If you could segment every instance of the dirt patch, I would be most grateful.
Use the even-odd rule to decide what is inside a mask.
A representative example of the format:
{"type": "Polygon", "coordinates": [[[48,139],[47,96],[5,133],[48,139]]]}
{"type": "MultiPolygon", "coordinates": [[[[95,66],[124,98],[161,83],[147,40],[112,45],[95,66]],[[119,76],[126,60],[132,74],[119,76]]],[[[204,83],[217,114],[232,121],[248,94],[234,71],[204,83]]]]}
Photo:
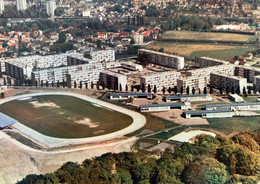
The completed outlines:
{"type": "Polygon", "coordinates": [[[90,128],[95,128],[99,126],[99,123],[97,122],[92,122],[91,119],[87,118],[82,119],[84,120],[79,120],[74,122],[78,124],[86,125],[90,128]]]}
{"type": "Polygon", "coordinates": [[[97,134],[99,134],[105,132],[104,130],[100,130],[92,133],[96,135],[97,134]]]}
{"type": "Polygon", "coordinates": [[[59,106],[54,103],[49,101],[47,102],[41,103],[37,101],[33,101],[29,103],[32,104],[35,108],[46,107],[57,108],[61,108],[59,106]]]}

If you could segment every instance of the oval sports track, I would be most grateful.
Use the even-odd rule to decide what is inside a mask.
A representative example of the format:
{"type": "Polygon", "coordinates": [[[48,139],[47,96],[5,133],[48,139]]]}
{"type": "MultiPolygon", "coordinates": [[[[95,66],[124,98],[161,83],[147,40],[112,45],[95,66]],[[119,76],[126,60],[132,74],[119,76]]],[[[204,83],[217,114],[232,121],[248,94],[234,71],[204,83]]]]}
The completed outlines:
{"type": "Polygon", "coordinates": [[[30,97],[46,95],[59,95],[70,96],[78,98],[113,110],[127,115],[132,117],[133,121],[131,125],[125,128],[115,132],[103,135],[86,138],[56,138],[44,135],[18,122],[11,126],[20,131],[23,134],[41,143],[50,148],[65,146],[76,144],[81,144],[99,142],[109,140],[120,137],[133,132],[141,128],[145,125],[146,121],[145,117],[139,113],[113,104],[96,99],[83,95],[75,93],[67,92],[42,92],[40,93],[24,94],[6,98],[1,100],[0,105],[10,101],[30,97]]]}

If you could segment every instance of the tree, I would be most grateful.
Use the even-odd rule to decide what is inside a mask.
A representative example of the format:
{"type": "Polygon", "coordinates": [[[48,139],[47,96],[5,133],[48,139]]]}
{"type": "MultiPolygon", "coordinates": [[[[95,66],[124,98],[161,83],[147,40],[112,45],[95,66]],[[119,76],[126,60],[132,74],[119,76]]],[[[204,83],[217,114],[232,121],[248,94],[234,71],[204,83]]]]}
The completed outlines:
{"type": "Polygon", "coordinates": [[[157,92],[157,88],[156,85],[154,85],[153,91],[156,95],[157,92]]]}
{"type": "Polygon", "coordinates": [[[230,90],[228,84],[226,87],[226,94],[229,94],[230,91],[228,90],[230,90]]]}
{"type": "Polygon", "coordinates": [[[178,92],[178,90],[177,86],[174,86],[174,90],[175,96],[178,92]]]}
{"type": "Polygon", "coordinates": [[[243,93],[246,97],[247,94],[246,89],[247,88],[243,87],[243,93]]]}
{"type": "Polygon", "coordinates": [[[58,89],[60,87],[60,83],[58,79],[57,84],[58,89]]]}
{"type": "Polygon", "coordinates": [[[143,83],[141,88],[143,93],[145,92],[145,85],[143,83]]]}
{"type": "Polygon", "coordinates": [[[102,90],[105,90],[105,84],[106,83],[102,82],[102,90]]]}
{"type": "Polygon", "coordinates": [[[48,81],[46,81],[46,87],[48,87],[49,83],[48,85],[48,81]]]}
{"type": "Polygon", "coordinates": [[[74,82],[74,88],[78,87],[77,86],[77,84],[75,80],[74,82]]]}
{"type": "Polygon", "coordinates": [[[99,90],[99,82],[98,80],[96,86],[97,90],[99,90]]]}
{"type": "Polygon", "coordinates": [[[160,48],[159,51],[160,52],[164,52],[164,48],[160,48]]]}
{"type": "Polygon", "coordinates": [[[208,88],[204,87],[204,92],[203,90],[204,94],[207,94],[207,89],[208,88]]]}
{"type": "MultiPolygon", "coordinates": [[[[66,85],[64,80],[63,78],[62,83],[63,88],[65,88],[65,84],[66,85]]],[[[59,81],[58,82],[59,84],[59,81]]]]}
{"type": "Polygon", "coordinates": [[[94,89],[94,84],[95,83],[91,82],[91,89],[94,89]]]}
{"type": "Polygon", "coordinates": [[[186,94],[189,95],[190,91],[190,89],[188,85],[186,88],[186,94]]]}
{"type": "Polygon", "coordinates": [[[221,86],[219,89],[220,96],[221,95],[223,95],[223,91],[221,86]]]}
{"type": "Polygon", "coordinates": [[[232,85],[231,89],[231,93],[234,94],[235,93],[235,89],[233,85],[232,85]]]}
{"type": "Polygon", "coordinates": [[[181,86],[180,91],[180,92],[182,95],[184,91],[183,90],[183,86],[181,86]]]}
{"type": "Polygon", "coordinates": [[[122,86],[120,82],[119,89],[120,93],[122,90],[122,86]]]}
{"type": "Polygon", "coordinates": [[[151,87],[149,83],[148,86],[148,93],[151,93],[151,87]]]}
{"type": "Polygon", "coordinates": [[[251,95],[251,86],[249,86],[248,89],[248,94],[251,95]]]}
{"type": "Polygon", "coordinates": [[[89,83],[85,82],[85,88],[88,89],[88,84],[89,83]]]}
{"type": "Polygon", "coordinates": [[[210,87],[210,94],[214,93],[213,92],[213,89],[211,85],[210,87]]]}
{"type": "Polygon", "coordinates": [[[56,42],[61,43],[67,42],[66,41],[66,33],[65,32],[61,32],[59,35],[58,41],[56,42]]]}
{"type": "Polygon", "coordinates": [[[3,97],[4,99],[5,95],[2,91],[1,96],[2,99],[3,97]]]}
{"type": "Polygon", "coordinates": [[[201,94],[201,89],[199,87],[199,94],[201,94]]]}
{"type": "Polygon", "coordinates": [[[54,87],[54,83],[53,80],[51,84],[52,86],[53,87],[54,87]]]}
{"type": "Polygon", "coordinates": [[[195,88],[193,86],[192,90],[192,94],[195,95],[195,88]]]}
{"type": "Polygon", "coordinates": [[[253,86],[253,92],[255,96],[257,92],[257,88],[255,84],[253,86]]]}
{"type": "Polygon", "coordinates": [[[41,87],[43,87],[43,80],[41,80],[41,87]]]}
{"type": "Polygon", "coordinates": [[[4,76],[4,86],[6,86],[7,82],[6,83],[6,78],[4,76]]]}
{"type": "Polygon", "coordinates": [[[166,92],[165,88],[164,86],[162,90],[163,94],[165,94],[165,90],[166,92]]]}
{"type": "Polygon", "coordinates": [[[128,85],[126,83],[125,90],[127,93],[128,91],[128,85]]]}
{"type": "Polygon", "coordinates": [[[79,88],[82,89],[82,81],[80,81],[80,83],[79,88]]]}
{"type": "Polygon", "coordinates": [[[134,92],[134,87],[135,86],[131,85],[131,92],[134,92]]]}
{"type": "Polygon", "coordinates": [[[170,95],[172,90],[170,86],[167,91],[168,91],[168,92],[170,95]]]}

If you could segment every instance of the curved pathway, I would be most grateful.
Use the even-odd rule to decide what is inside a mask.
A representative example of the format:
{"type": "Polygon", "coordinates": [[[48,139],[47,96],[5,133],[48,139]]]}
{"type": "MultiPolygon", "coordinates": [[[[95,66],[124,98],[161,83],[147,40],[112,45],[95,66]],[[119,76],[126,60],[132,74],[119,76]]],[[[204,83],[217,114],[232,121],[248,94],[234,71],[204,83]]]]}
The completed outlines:
{"type": "Polygon", "coordinates": [[[145,125],[146,121],[145,117],[139,113],[113,104],[96,99],[83,95],[75,93],[67,92],[40,92],[42,93],[37,93],[20,95],[7,98],[1,100],[0,105],[7,102],[14,100],[30,97],[36,96],[47,95],[63,95],[72,96],[104,107],[123,113],[132,117],[133,121],[131,125],[121,130],[111,133],[104,135],[87,138],[76,138],[74,139],[56,138],[44,135],[18,122],[11,126],[17,129],[24,134],[29,137],[45,145],[50,148],[65,146],[76,144],[81,144],[99,142],[116,138],[121,137],[125,135],[135,131],[141,128],[145,125]]]}

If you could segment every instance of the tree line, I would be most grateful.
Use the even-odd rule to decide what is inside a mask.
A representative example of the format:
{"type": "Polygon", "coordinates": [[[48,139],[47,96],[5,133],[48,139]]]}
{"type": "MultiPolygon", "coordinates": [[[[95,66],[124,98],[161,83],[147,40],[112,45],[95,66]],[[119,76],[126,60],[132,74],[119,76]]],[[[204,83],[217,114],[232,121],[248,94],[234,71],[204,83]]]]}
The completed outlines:
{"type": "Polygon", "coordinates": [[[88,183],[103,184],[107,183],[112,184],[121,184],[125,183],[132,184],[153,184],[174,183],[179,184],[183,183],[190,184],[213,184],[236,183],[256,183],[260,180],[259,153],[259,143],[260,139],[259,130],[258,131],[241,133],[235,136],[231,139],[224,138],[219,135],[213,137],[206,135],[202,135],[198,136],[193,139],[194,144],[186,143],[175,147],[174,153],[168,149],[158,157],[151,153],[140,151],[136,152],[110,153],[91,159],[87,159],[80,164],[71,162],[67,162],[55,172],[43,175],[37,175],[33,174],[27,176],[17,184],[43,184],[47,183],[58,184],[63,183],[84,184],[88,183]]]}

